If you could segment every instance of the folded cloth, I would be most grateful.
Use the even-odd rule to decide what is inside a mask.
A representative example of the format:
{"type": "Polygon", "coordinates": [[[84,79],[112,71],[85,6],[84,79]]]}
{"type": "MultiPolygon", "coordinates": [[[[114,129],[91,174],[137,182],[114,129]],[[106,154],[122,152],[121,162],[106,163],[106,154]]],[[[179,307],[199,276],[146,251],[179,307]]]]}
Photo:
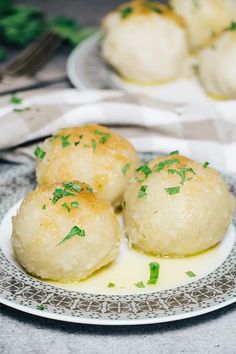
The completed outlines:
{"type": "Polygon", "coordinates": [[[34,158],[33,151],[35,146],[44,138],[51,135],[60,128],[89,123],[103,124],[113,129],[128,138],[139,151],[154,151],[158,154],[164,154],[177,149],[183,154],[200,161],[210,161],[213,166],[221,171],[236,172],[236,121],[235,117],[236,107],[236,101],[222,101],[204,100],[199,103],[176,103],[169,100],[157,100],[142,96],[136,96],[119,91],[97,90],[79,91],[72,89],[67,89],[54,92],[50,91],[42,94],[32,96],[28,95],[20,95],[22,102],[13,104],[10,96],[0,105],[0,158],[17,163],[24,163],[34,158]]]}

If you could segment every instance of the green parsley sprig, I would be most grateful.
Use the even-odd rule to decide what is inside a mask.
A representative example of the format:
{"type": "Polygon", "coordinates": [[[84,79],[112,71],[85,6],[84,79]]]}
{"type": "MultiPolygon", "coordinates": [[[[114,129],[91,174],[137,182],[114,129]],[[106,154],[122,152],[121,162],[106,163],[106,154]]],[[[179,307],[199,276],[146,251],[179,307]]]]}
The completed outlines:
{"type": "Polygon", "coordinates": [[[152,173],[152,171],[149,167],[148,165],[143,165],[141,166],[135,170],[141,172],[146,176],[144,177],[147,177],[152,173]]]}
{"type": "Polygon", "coordinates": [[[145,288],[145,286],[143,282],[144,281],[141,281],[134,284],[134,285],[139,288],[145,288]]]}
{"type": "Polygon", "coordinates": [[[34,154],[37,158],[42,160],[45,156],[46,154],[46,152],[38,146],[37,146],[34,151],[34,154]]]}
{"type": "Polygon", "coordinates": [[[155,170],[155,172],[159,172],[163,170],[166,166],[168,167],[174,164],[178,164],[180,161],[177,159],[169,159],[159,162],[155,170]]]}
{"type": "Polygon", "coordinates": [[[159,276],[160,264],[156,262],[152,262],[149,264],[150,276],[150,277],[147,284],[150,285],[155,285],[157,283],[159,276]]]}
{"type": "Polygon", "coordinates": [[[82,229],[79,227],[75,225],[65,237],[66,238],[62,238],[64,239],[58,243],[58,245],[62,245],[61,244],[75,236],[84,237],[85,237],[86,234],[84,229],[82,229]]]}
{"type": "Polygon", "coordinates": [[[120,15],[122,19],[124,19],[131,15],[133,11],[133,8],[130,6],[126,6],[128,7],[122,7],[120,10],[120,15]]]}
{"type": "Polygon", "coordinates": [[[139,193],[138,191],[137,198],[139,199],[143,198],[144,200],[147,196],[147,190],[148,186],[146,185],[142,185],[140,188],[139,193]]]}
{"type": "Polygon", "coordinates": [[[122,174],[125,175],[129,168],[130,168],[131,164],[130,162],[128,163],[126,163],[121,169],[122,174]]]}

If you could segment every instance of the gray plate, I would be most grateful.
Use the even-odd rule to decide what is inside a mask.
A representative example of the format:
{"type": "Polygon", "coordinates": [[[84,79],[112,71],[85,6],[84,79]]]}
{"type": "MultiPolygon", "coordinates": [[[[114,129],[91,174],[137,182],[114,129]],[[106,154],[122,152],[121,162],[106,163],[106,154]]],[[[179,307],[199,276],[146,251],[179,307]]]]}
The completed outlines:
{"type": "MultiPolygon", "coordinates": [[[[9,262],[0,250],[0,302],[20,310],[40,316],[66,321],[83,323],[115,325],[153,323],[171,321],[195,316],[209,312],[235,302],[236,296],[236,244],[220,267],[202,279],[192,282],[188,285],[149,294],[129,295],[100,295],[74,292],[53,286],[40,281],[24,273],[9,262]],[[42,304],[45,310],[37,309],[42,304]]],[[[1,181],[0,192],[0,220],[4,216],[8,209],[32,189],[35,183],[34,168],[33,164],[27,165],[16,165],[1,167],[0,177],[1,181]]],[[[232,193],[236,196],[236,180],[229,176],[226,180],[232,193]]],[[[145,161],[151,158],[154,153],[146,153],[142,156],[145,161]]],[[[234,216],[234,226],[236,221],[234,216]]]]}

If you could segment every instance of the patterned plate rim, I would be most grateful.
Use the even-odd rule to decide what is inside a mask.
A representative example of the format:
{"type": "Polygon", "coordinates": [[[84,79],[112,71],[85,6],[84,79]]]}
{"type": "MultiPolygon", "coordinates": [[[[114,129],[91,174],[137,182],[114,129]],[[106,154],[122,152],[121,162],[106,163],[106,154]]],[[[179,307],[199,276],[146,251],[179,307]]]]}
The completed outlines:
{"type": "MultiPolygon", "coordinates": [[[[43,317],[65,321],[91,324],[114,325],[129,325],[155,323],[172,321],[197,316],[231,304],[236,301],[236,242],[230,253],[221,266],[203,278],[184,286],[149,294],[127,295],[101,295],[80,293],[55,287],[40,281],[21,272],[10,263],[0,250],[0,302],[11,307],[25,312],[43,317]]],[[[0,199],[0,220],[5,215],[9,208],[27,192],[31,189],[34,182],[33,165],[12,166],[7,172],[2,174],[2,191],[0,199]],[[6,189],[6,184],[11,187],[6,189]]],[[[226,180],[232,193],[236,196],[236,178],[226,175],[226,180]]],[[[154,152],[145,153],[145,158],[149,159],[154,152]]],[[[236,225],[236,213],[232,224],[236,225]]]]}

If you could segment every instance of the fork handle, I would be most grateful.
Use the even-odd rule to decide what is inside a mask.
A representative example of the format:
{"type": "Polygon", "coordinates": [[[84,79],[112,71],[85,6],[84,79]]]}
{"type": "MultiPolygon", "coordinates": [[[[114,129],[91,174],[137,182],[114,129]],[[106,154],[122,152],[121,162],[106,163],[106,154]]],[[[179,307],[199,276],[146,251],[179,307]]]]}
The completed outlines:
{"type": "Polygon", "coordinates": [[[65,82],[67,85],[67,86],[71,87],[70,83],[66,75],[55,79],[47,80],[40,81],[36,83],[22,86],[20,86],[5,90],[1,92],[0,91],[0,96],[3,96],[8,95],[14,92],[23,92],[25,91],[38,89],[65,82]]]}

